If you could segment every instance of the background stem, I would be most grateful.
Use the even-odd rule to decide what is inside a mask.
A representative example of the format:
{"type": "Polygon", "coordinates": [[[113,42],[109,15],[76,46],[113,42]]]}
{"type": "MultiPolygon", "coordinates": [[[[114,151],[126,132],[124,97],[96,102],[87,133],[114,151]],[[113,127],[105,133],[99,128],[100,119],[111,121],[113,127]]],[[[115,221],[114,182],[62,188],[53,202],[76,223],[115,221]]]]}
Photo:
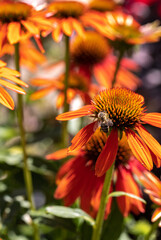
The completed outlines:
{"type": "Polygon", "coordinates": [[[123,58],[124,52],[125,51],[121,50],[120,49],[119,54],[117,61],[115,70],[112,82],[112,86],[113,88],[115,84],[117,79],[117,75],[119,70],[122,58],[123,58]]]}
{"type": "MultiPolygon", "coordinates": [[[[64,87],[64,108],[63,112],[65,112],[69,111],[69,104],[67,102],[67,98],[68,82],[69,76],[70,64],[70,60],[69,43],[69,37],[65,35],[65,70],[64,87]]],[[[63,131],[63,143],[64,147],[67,147],[68,145],[68,138],[67,123],[69,122],[65,121],[62,123],[63,131]]]]}
{"type": "Polygon", "coordinates": [[[106,206],[108,200],[108,196],[111,184],[113,170],[114,168],[114,163],[113,163],[109,170],[106,173],[103,187],[102,192],[100,205],[96,220],[94,227],[92,236],[92,240],[100,240],[102,231],[102,229],[104,218],[106,206]]]}
{"type": "MultiPolygon", "coordinates": [[[[23,169],[25,185],[26,186],[27,198],[30,203],[30,208],[31,210],[35,210],[35,207],[34,202],[32,198],[33,194],[33,186],[31,173],[28,166],[27,156],[26,147],[25,131],[23,123],[23,96],[20,94],[18,94],[18,99],[17,114],[19,127],[20,133],[22,150],[23,154],[23,169]]],[[[19,43],[16,43],[15,46],[15,66],[16,70],[20,72],[20,66],[19,62],[20,58],[19,53],[19,43]]],[[[33,222],[32,224],[33,228],[34,239],[37,240],[39,240],[40,239],[37,225],[33,222]]]]}

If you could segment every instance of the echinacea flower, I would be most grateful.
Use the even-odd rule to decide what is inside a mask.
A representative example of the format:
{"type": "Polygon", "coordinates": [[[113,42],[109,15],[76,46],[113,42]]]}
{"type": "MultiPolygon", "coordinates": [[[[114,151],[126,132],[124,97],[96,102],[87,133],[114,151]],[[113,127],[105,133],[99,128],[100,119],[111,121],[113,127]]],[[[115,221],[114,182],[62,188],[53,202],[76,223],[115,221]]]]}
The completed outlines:
{"type": "MultiPolygon", "coordinates": [[[[112,86],[112,82],[116,66],[117,61],[115,56],[111,53],[111,49],[106,39],[98,33],[93,31],[85,31],[84,37],[76,36],[71,42],[71,58],[75,66],[80,66],[88,70],[90,75],[94,75],[99,84],[104,87],[109,88],[112,86]]],[[[133,61],[125,58],[123,58],[121,64],[120,68],[118,72],[115,87],[126,87],[135,90],[140,84],[139,78],[129,71],[136,71],[138,67],[133,61]]]]}
{"type": "Polygon", "coordinates": [[[3,85],[1,86],[0,87],[0,103],[7,107],[8,108],[12,110],[14,109],[14,103],[12,98],[10,95],[3,87],[10,89],[16,92],[21,94],[25,94],[25,92],[21,87],[17,86],[17,85],[18,84],[24,87],[27,87],[28,85],[19,79],[18,78],[20,75],[20,73],[16,71],[6,67],[6,63],[2,61],[0,61],[0,85],[3,85]],[[11,81],[15,83],[16,83],[16,86],[15,84],[8,82],[11,81]],[[10,81],[5,81],[8,80],[10,81]]]}
{"type": "Polygon", "coordinates": [[[121,136],[123,132],[126,134],[128,143],[134,156],[150,171],[153,167],[153,160],[157,167],[161,167],[161,146],[153,137],[143,126],[143,124],[150,124],[157,127],[161,128],[161,114],[157,113],[146,113],[144,105],[144,97],[125,88],[112,88],[114,89],[105,90],[101,91],[98,95],[95,96],[91,103],[91,105],[87,105],[77,110],[64,113],[59,115],[56,119],[59,120],[64,121],[80,117],[87,116],[87,115],[93,117],[95,121],[86,126],[78,132],[76,136],[72,140],[72,144],[69,149],[69,151],[77,150],[84,146],[93,134],[97,126],[101,125],[102,130],[105,131],[104,127],[106,127],[106,131],[108,131],[109,136],[103,149],[97,160],[95,168],[96,174],[98,176],[102,176],[110,167],[115,160],[117,152],[118,146],[118,137],[122,137],[121,136]]]}
{"type": "Polygon", "coordinates": [[[145,171],[144,171],[140,178],[139,178],[141,182],[145,188],[144,190],[149,196],[149,197],[151,200],[156,206],[156,208],[154,212],[153,213],[151,220],[153,222],[158,221],[160,218],[159,227],[161,227],[161,182],[159,178],[158,178],[152,173],[145,171]]]}
{"type": "MultiPolygon", "coordinates": [[[[71,66],[69,75],[67,95],[67,103],[70,104],[71,102],[77,95],[80,96],[84,103],[88,104],[93,96],[98,92],[98,87],[94,84],[91,83],[91,79],[88,73],[83,70],[85,69],[77,68],[71,66]]],[[[64,100],[64,74],[60,73],[58,77],[50,78],[52,79],[46,78],[35,78],[30,80],[31,85],[38,87],[40,87],[40,89],[35,92],[31,95],[31,100],[36,100],[41,98],[45,96],[51,92],[56,91],[58,92],[58,96],[56,102],[56,106],[58,109],[63,106],[64,100]]],[[[53,73],[54,72],[61,66],[65,66],[63,61],[55,64],[50,67],[50,72],[52,68],[53,73]]],[[[49,67],[45,71],[49,72],[49,67]]],[[[65,67],[64,70],[65,72],[65,67]]]]}
{"type": "Polygon", "coordinates": [[[42,30],[44,30],[51,25],[49,21],[45,18],[45,14],[43,11],[39,11],[35,10],[31,5],[18,1],[9,0],[5,1],[1,1],[0,4],[0,30],[1,28],[0,35],[0,50],[6,41],[6,38],[10,44],[14,44],[26,38],[33,36],[37,39],[39,37],[41,29],[42,30]]]}
{"type": "Polygon", "coordinates": [[[141,26],[133,17],[134,16],[121,12],[123,11],[114,11],[112,12],[107,12],[103,14],[99,17],[93,14],[89,19],[84,17],[85,23],[86,21],[89,25],[93,25],[93,27],[110,40],[110,42],[115,48],[121,50],[122,48],[126,48],[124,50],[131,47],[136,44],[140,44],[159,41],[159,40],[161,36],[161,28],[158,21],[156,21],[141,26]]]}
{"type": "Polygon", "coordinates": [[[43,34],[44,36],[49,33],[52,32],[52,36],[55,41],[58,42],[62,39],[63,34],[70,36],[72,35],[73,31],[77,32],[79,35],[83,36],[84,34],[84,29],[82,24],[80,20],[80,18],[84,13],[86,10],[86,5],[81,2],[75,1],[73,0],[69,1],[61,0],[57,0],[49,4],[49,5],[47,10],[50,17],[49,18],[51,22],[53,25],[52,29],[50,29],[43,34]]]}
{"type": "MultiPolygon", "coordinates": [[[[99,208],[103,184],[105,175],[98,177],[95,174],[94,167],[95,169],[95,164],[107,140],[106,134],[102,132],[99,127],[96,131],[91,138],[86,144],[83,149],[76,153],[74,157],[67,161],[60,169],[58,173],[56,178],[57,188],[54,195],[55,198],[64,200],[65,205],[70,206],[79,196],[80,200],[80,207],[95,218],[99,208]]],[[[115,169],[112,182],[110,189],[110,193],[114,189],[117,191],[122,191],[136,195],[137,197],[141,197],[142,195],[138,186],[134,178],[134,174],[133,169],[136,168],[139,173],[141,172],[143,167],[136,164],[138,162],[131,156],[131,152],[126,139],[125,134],[122,139],[118,144],[118,152],[117,152],[115,169]]],[[[122,196],[117,198],[117,203],[122,214],[126,217],[131,211],[136,214],[139,214],[139,212],[144,212],[144,205],[138,200],[132,198],[128,196],[122,196]]],[[[66,157],[67,153],[67,149],[63,149],[56,152],[47,156],[46,158],[52,160],[57,160],[66,157]]],[[[111,208],[111,202],[112,198],[109,198],[105,213],[105,219],[110,212],[111,208]]]]}
{"type": "MultiPolygon", "coordinates": [[[[37,66],[42,64],[46,61],[46,57],[39,51],[36,48],[33,43],[32,43],[30,39],[25,39],[27,40],[20,41],[19,44],[20,63],[20,65],[27,67],[30,71],[34,72],[36,70],[37,66]],[[27,52],[26,50],[27,48],[27,52]]],[[[0,56],[9,55],[14,55],[15,49],[14,51],[14,46],[8,43],[5,43],[2,48],[0,52],[0,56]]]]}

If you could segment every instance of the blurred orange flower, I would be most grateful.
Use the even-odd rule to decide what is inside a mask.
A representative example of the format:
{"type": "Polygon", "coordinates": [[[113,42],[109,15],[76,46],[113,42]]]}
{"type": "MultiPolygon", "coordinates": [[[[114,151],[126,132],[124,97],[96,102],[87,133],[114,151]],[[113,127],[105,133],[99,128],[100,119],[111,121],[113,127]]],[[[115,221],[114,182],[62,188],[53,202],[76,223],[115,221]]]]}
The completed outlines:
{"type": "MultiPolygon", "coordinates": [[[[39,51],[38,51],[33,43],[28,39],[25,40],[21,41],[20,42],[19,46],[20,60],[20,65],[22,65],[26,67],[31,71],[35,71],[38,65],[42,64],[46,61],[46,57],[39,51]],[[27,48],[27,52],[26,50],[27,48]]],[[[14,46],[8,43],[5,43],[1,51],[0,52],[0,56],[3,56],[7,54],[12,55],[14,55],[14,46]]]]}
{"type": "Polygon", "coordinates": [[[28,37],[35,36],[33,37],[38,38],[40,34],[40,31],[45,29],[51,25],[49,21],[45,18],[45,13],[42,11],[36,11],[32,6],[25,3],[18,1],[9,0],[5,1],[5,0],[0,2],[0,26],[1,30],[0,35],[0,50],[6,41],[6,39],[8,40],[10,44],[14,44],[28,37]]]}
{"type": "Polygon", "coordinates": [[[81,129],[73,139],[69,151],[77,150],[84,146],[93,134],[95,130],[95,128],[101,124],[101,128],[103,132],[108,132],[109,136],[103,149],[97,160],[95,170],[97,176],[102,176],[110,167],[115,160],[117,152],[118,146],[118,138],[124,131],[126,134],[128,143],[135,157],[150,171],[153,167],[153,160],[157,167],[161,167],[161,146],[143,126],[142,124],[150,124],[157,127],[161,128],[161,114],[157,113],[145,113],[144,100],[143,96],[142,96],[124,88],[112,88],[114,89],[105,90],[101,91],[98,95],[95,96],[91,103],[91,105],[87,105],[77,110],[64,113],[59,115],[56,119],[63,121],[72,119],[88,115],[94,118],[95,121],[81,129]]]}
{"type": "Polygon", "coordinates": [[[141,26],[133,17],[134,16],[126,14],[121,11],[115,11],[113,12],[107,12],[98,16],[94,13],[89,16],[84,16],[84,21],[88,24],[92,26],[96,29],[102,34],[109,39],[111,44],[117,49],[121,49],[123,47],[127,48],[130,47],[135,44],[141,44],[149,42],[154,42],[159,41],[159,40],[161,36],[161,28],[159,25],[159,21],[155,21],[141,26]]]}
{"type": "Polygon", "coordinates": [[[19,77],[20,75],[20,73],[14,70],[10,69],[6,67],[6,63],[2,61],[0,61],[0,85],[1,85],[4,87],[0,86],[0,103],[7,107],[8,108],[12,110],[14,109],[14,103],[12,98],[8,92],[3,88],[5,87],[21,94],[25,94],[25,92],[22,88],[7,81],[5,80],[8,80],[25,87],[29,86],[28,85],[16,77],[19,77]]]}
{"type": "MultiPolygon", "coordinates": [[[[98,92],[98,88],[95,84],[91,84],[91,80],[89,74],[84,70],[86,69],[76,68],[72,66],[71,65],[68,83],[67,97],[67,101],[69,105],[73,99],[78,95],[81,97],[84,102],[84,103],[89,104],[92,97],[98,92]]],[[[42,87],[41,88],[30,96],[32,100],[36,100],[41,98],[54,91],[58,91],[58,95],[56,105],[57,109],[58,108],[62,107],[64,102],[64,74],[60,73],[59,76],[51,79],[43,78],[35,78],[30,80],[31,85],[38,87],[42,87]]],[[[65,71],[65,67],[64,62],[60,62],[55,64],[51,67],[53,72],[60,67],[63,66],[64,68],[63,72],[65,71]]],[[[46,71],[49,71],[49,68],[47,68],[46,71]]]]}
{"type": "MultiPolygon", "coordinates": [[[[95,164],[107,140],[106,134],[99,130],[98,128],[91,138],[86,144],[83,149],[76,153],[75,154],[76,156],[67,161],[60,169],[58,173],[56,178],[56,182],[58,186],[55,192],[54,197],[58,199],[63,198],[66,206],[73,204],[76,199],[80,196],[80,202],[81,208],[94,217],[96,217],[99,208],[102,190],[103,185],[105,176],[97,177],[94,170],[95,164]]],[[[114,187],[116,191],[122,191],[130,193],[135,195],[141,198],[142,195],[136,182],[133,175],[133,170],[135,167],[140,174],[143,168],[144,167],[136,164],[138,162],[131,156],[131,152],[127,143],[126,137],[124,136],[118,145],[118,150],[116,158],[116,164],[111,187],[110,193],[114,187]]],[[[144,212],[144,205],[138,200],[131,198],[127,196],[122,196],[117,198],[117,202],[120,210],[125,217],[132,211],[136,214],[139,214],[139,212],[144,212]]],[[[47,156],[46,158],[56,160],[63,158],[67,156],[67,149],[63,149],[56,152],[47,156]]],[[[111,208],[111,204],[112,198],[109,198],[105,213],[105,219],[110,212],[111,208]]]]}
{"type": "Polygon", "coordinates": [[[159,227],[161,227],[161,181],[153,174],[149,172],[145,171],[144,171],[143,175],[141,175],[139,179],[141,180],[141,182],[145,188],[145,194],[146,192],[149,196],[151,200],[157,207],[154,212],[151,219],[152,222],[158,221],[160,218],[159,227]]]}
{"type": "MultiPolygon", "coordinates": [[[[71,58],[73,62],[76,66],[80,66],[88,70],[91,75],[93,74],[96,79],[101,86],[108,88],[112,87],[112,82],[116,66],[117,59],[113,55],[110,47],[106,39],[98,33],[93,31],[85,31],[84,37],[76,36],[71,42],[71,58]]],[[[115,87],[126,87],[135,90],[141,83],[140,79],[128,70],[136,71],[138,68],[134,61],[124,58],[123,57],[121,64],[117,77],[115,87]]]]}
{"type": "Polygon", "coordinates": [[[72,35],[73,31],[76,31],[79,35],[83,36],[84,34],[84,29],[82,24],[80,20],[80,18],[84,13],[86,10],[86,5],[81,2],[75,1],[73,1],[57,0],[48,5],[48,12],[49,18],[52,24],[53,24],[53,28],[51,30],[51,28],[46,32],[44,32],[44,36],[52,31],[52,36],[55,41],[58,42],[62,39],[63,34],[70,36],[72,35]]]}

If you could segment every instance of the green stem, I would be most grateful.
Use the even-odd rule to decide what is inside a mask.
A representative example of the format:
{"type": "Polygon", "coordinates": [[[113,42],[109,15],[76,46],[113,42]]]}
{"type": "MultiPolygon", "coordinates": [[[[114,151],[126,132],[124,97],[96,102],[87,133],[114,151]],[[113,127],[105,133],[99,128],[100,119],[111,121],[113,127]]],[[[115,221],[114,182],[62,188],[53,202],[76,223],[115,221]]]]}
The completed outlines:
{"type": "Polygon", "coordinates": [[[108,196],[111,184],[112,179],[112,175],[114,167],[114,162],[113,164],[107,172],[105,176],[104,184],[103,187],[102,192],[100,205],[96,220],[94,227],[92,236],[92,240],[100,240],[102,231],[102,229],[104,218],[106,206],[108,200],[108,196]]]}
{"type": "MultiPolygon", "coordinates": [[[[33,194],[33,189],[32,178],[31,173],[29,169],[27,158],[26,146],[25,131],[23,123],[23,96],[19,94],[18,95],[18,99],[17,114],[19,126],[21,141],[22,150],[23,154],[23,168],[24,178],[26,189],[28,201],[30,202],[30,208],[31,210],[35,210],[35,207],[34,202],[32,198],[33,194]]],[[[16,43],[15,46],[15,66],[16,70],[20,72],[19,57],[20,59],[19,52],[19,43],[16,43]]],[[[35,240],[39,240],[40,239],[39,236],[38,229],[35,223],[33,223],[33,227],[34,237],[35,240]]]]}
{"type": "Polygon", "coordinates": [[[150,240],[151,238],[151,236],[153,233],[158,227],[158,225],[161,220],[161,219],[158,219],[157,221],[153,223],[149,232],[145,237],[144,240],[150,240]]]}
{"type": "MultiPolygon", "coordinates": [[[[65,71],[64,86],[64,108],[63,112],[65,112],[69,111],[69,104],[67,102],[67,96],[68,84],[69,74],[70,64],[70,60],[69,43],[69,37],[65,35],[65,69],[66,67],[65,71]]],[[[67,125],[67,121],[63,122],[63,143],[65,147],[68,145],[68,136],[67,125]]]]}
{"type": "Polygon", "coordinates": [[[120,50],[119,53],[119,55],[117,61],[115,70],[112,82],[112,86],[113,88],[116,82],[118,72],[120,67],[121,61],[123,57],[124,53],[124,50],[120,50]]]}

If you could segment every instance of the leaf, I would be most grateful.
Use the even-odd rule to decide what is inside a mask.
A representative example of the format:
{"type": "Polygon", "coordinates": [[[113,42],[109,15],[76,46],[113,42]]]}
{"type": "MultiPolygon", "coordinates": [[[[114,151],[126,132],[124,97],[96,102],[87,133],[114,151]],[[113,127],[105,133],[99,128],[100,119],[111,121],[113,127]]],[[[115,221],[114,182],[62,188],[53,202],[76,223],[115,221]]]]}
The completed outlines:
{"type": "Polygon", "coordinates": [[[110,214],[105,222],[104,221],[102,236],[101,240],[108,240],[106,239],[114,240],[118,240],[121,233],[123,229],[123,224],[124,218],[119,209],[118,208],[117,204],[114,198],[112,205],[112,209],[110,214]]]}
{"type": "Polygon", "coordinates": [[[115,191],[117,192],[112,192],[112,193],[108,195],[108,198],[112,197],[127,196],[128,196],[135,199],[140,201],[144,203],[145,205],[146,203],[146,201],[144,199],[137,196],[133,194],[124,192],[122,191],[115,191]]]}
{"type": "Polygon", "coordinates": [[[95,223],[95,222],[92,217],[90,217],[87,213],[86,214],[83,210],[75,208],[76,209],[67,207],[59,206],[49,206],[51,207],[47,207],[46,210],[49,213],[55,216],[63,218],[80,218],[88,222],[89,224],[94,225],[95,223]]]}

